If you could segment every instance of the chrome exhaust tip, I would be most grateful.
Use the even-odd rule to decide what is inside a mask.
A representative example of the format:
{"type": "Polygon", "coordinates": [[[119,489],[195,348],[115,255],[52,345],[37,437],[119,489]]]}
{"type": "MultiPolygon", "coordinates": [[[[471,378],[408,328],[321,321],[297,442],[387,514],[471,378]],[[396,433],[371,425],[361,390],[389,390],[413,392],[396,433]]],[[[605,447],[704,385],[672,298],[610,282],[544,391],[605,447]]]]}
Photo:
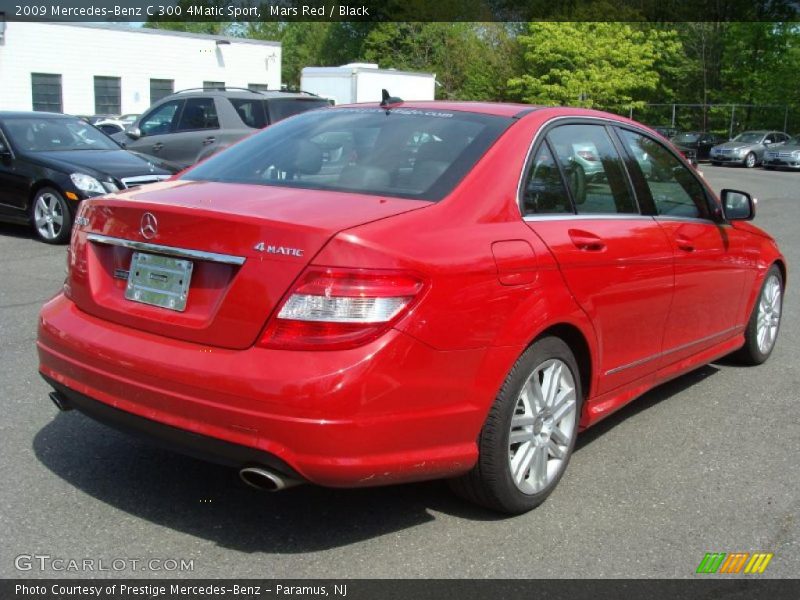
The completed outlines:
{"type": "Polygon", "coordinates": [[[301,481],[287,477],[279,473],[260,467],[246,467],[239,470],[239,475],[243,482],[259,490],[274,492],[280,491],[301,484],[301,481]]]}
{"type": "Polygon", "coordinates": [[[63,395],[56,391],[49,392],[49,397],[58,410],[64,412],[72,410],[72,406],[70,406],[67,400],[63,395]]]}

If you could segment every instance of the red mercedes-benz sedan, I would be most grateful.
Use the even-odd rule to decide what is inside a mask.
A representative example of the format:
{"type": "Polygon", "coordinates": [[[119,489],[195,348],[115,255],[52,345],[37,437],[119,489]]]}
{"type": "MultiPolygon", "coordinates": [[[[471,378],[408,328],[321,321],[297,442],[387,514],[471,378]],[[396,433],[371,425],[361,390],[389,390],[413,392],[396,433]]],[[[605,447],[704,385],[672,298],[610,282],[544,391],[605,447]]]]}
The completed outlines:
{"type": "Polygon", "coordinates": [[[386,104],[348,106],[308,112],[274,125],[168,181],[85,201],[75,223],[63,292],[42,307],[38,341],[41,374],[55,389],[51,397],[61,409],[75,408],[105,423],[238,468],[246,483],[275,491],[303,481],[328,486],[367,486],[448,477],[457,493],[485,506],[514,514],[531,509],[552,493],[567,465],[578,433],[660,383],[732,352],[751,365],[765,361],[773,350],[780,322],[787,265],[772,237],[751,224],[756,203],[747,193],[723,189],[720,198],[663,138],[638,123],[597,111],[501,104],[390,101],[386,104]]]}

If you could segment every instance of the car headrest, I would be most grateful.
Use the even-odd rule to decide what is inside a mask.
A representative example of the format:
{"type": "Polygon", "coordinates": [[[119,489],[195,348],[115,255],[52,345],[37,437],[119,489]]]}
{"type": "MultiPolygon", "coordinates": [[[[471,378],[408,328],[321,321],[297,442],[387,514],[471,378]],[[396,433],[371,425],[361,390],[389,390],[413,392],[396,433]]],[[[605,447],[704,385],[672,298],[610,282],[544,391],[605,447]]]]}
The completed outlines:
{"type": "Polygon", "coordinates": [[[296,139],[281,150],[281,155],[276,166],[280,169],[292,173],[308,175],[319,173],[321,169],[323,161],[323,153],[321,148],[315,144],[306,140],[296,139]]]}

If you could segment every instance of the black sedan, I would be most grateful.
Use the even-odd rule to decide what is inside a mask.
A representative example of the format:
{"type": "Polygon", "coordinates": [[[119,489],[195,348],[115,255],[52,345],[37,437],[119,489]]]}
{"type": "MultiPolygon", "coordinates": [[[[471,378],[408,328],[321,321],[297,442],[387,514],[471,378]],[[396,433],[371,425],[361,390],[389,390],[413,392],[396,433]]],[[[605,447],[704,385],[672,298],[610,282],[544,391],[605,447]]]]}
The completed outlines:
{"type": "Polygon", "coordinates": [[[710,150],[713,146],[720,144],[728,140],[712,133],[696,131],[690,131],[678,134],[671,139],[674,145],[687,157],[694,153],[695,160],[709,160],[710,150]]]}
{"type": "Polygon", "coordinates": [[[62,243],[68,240],[79,202],[83,199],[168,178],[176,171],[175,167],[152,158],[124,150],[114,141],[81,119],[59,114],[32,112],[0,112],[0,221],[24,224],[30,223],[39,238],[46,243],[62,243]]]}

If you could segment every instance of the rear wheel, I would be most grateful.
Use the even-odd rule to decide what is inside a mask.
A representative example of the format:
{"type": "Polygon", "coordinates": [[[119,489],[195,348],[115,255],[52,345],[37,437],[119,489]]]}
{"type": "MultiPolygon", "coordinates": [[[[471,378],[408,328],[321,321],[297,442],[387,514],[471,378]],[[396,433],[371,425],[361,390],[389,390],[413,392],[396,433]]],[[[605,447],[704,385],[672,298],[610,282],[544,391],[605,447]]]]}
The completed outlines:
{"type": "Polygon", "coordinates": [[[762,285],[761,291],[754,307],[745,332],[745,344],[735,355],[741,362],[751,365],[761,364],[768,359],[774,348],[780,326],[782,310],[783,282],[781,270],[774,264],[768,272],[762,285]]]}
{"type": "Polygon", "coordinates": [[[560,338],[546,337],[536,342],[520,357],[508,376],[490,411],[479,438],[479,459],[470,472],[450,482],[453,490],[462,497],[493,510],[513,514],[526,512],[541,504],[555,488],[564,472],[571,456],[577,435],[582,395],[578,366],[570,349],[560,338]]]}
{"type": "Polygon", "coordinates": [[[72,216],[66,201],[62,195],[54,188],[45,187],[39,190],[35,195],[31,204],[31,221],[35,232],[41,241],[52,244],[59,244],[68,241],[72,224],[72,216]]]}

